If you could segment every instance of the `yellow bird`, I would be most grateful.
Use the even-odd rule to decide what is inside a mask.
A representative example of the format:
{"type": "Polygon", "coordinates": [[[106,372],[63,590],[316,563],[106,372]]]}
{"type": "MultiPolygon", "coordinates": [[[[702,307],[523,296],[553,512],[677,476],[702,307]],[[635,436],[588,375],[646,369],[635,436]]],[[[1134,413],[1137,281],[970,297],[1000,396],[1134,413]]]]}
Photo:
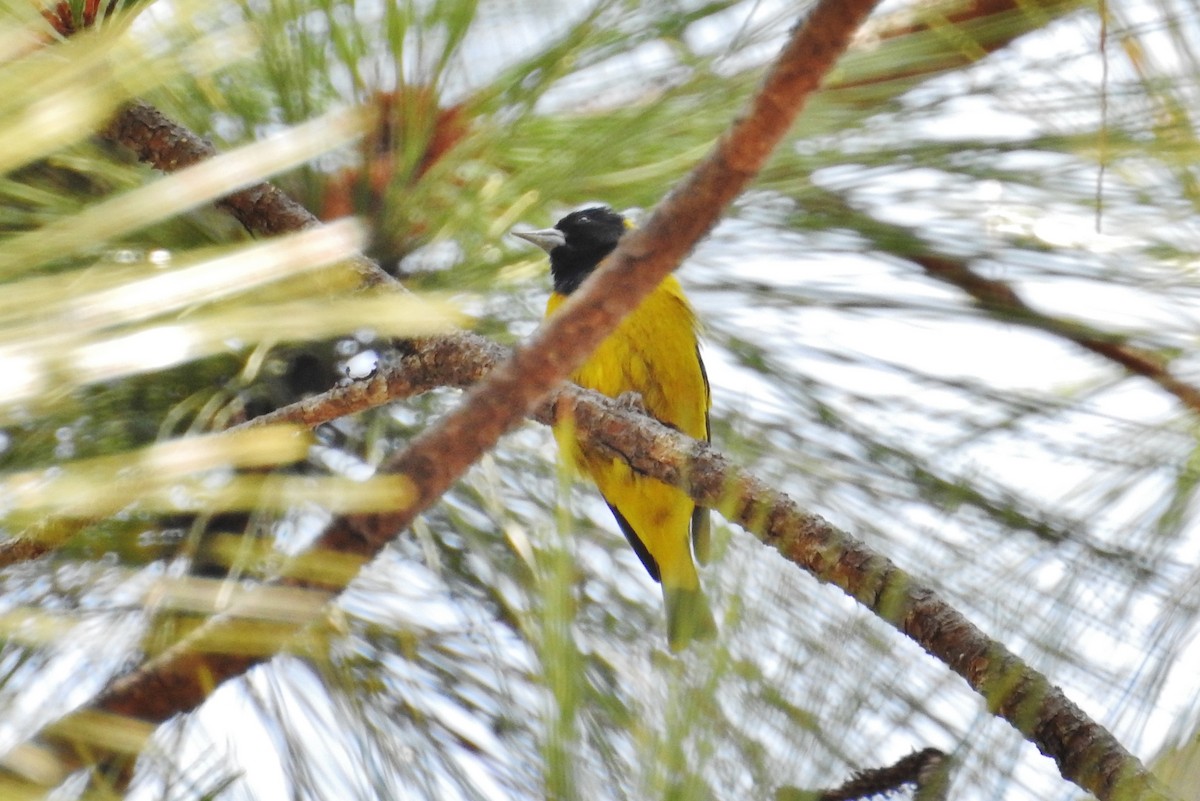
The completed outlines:
{"type": "MultiPolygon", "coordinates": [[[[639,399],[644,410],[656,419],[696,439],[709,440],[710,390],[698,346],[696,317],[676,277],[668,276],[598,347],[585,364],[571,376],[576,383],[613,398],[639,399]]],[[[568,426],[557,426],[555,432],[560,449],[570,463],[593,479],[612,511],[621,530],[651,576],[662,584],[670,648],[680,650],[693,639],[714,637],[717,627],[701,589],[693,557],[693,544],[700,561],[706,560],[709,534],[708,509],[698,508],[684,492],[633,471],[625,461],[583,452],[568,426]]],[[[572,212],[549,229],[514,234],[548,251],[554,288],[545,311],[548,317],[616,247],[621,236],[634,226],[623,216],[604,206],[572,212]]]]}

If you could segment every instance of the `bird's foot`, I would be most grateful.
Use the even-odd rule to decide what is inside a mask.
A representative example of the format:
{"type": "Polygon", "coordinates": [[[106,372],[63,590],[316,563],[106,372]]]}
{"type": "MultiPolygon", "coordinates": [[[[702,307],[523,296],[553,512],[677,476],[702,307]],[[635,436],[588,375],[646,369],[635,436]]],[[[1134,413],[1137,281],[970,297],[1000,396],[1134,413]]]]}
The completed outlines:
{"type": "Polygon", "coordinates": [[[634,391],[627,391],[622,393],[615,398],[616,403],[622,408],[639,414],[649,416],[649,413],[646,407],[641,393],[634,391]]]}

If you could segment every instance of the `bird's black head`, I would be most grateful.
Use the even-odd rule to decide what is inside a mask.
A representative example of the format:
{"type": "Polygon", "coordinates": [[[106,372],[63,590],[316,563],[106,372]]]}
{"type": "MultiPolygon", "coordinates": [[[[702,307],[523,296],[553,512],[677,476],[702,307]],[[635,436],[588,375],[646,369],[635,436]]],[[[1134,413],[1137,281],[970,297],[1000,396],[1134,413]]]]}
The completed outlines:
{"type": "Polygon", "coordinates": [[[554,230],[561,232],[561,242],[554,242],[549,250],[551,271],[555,291],[564,295],[570,295],[605,257],[612,253],[621,237],[628,229],[625,217],[606,207],[594,207],[570,213],[555,223],[554,230]]]}

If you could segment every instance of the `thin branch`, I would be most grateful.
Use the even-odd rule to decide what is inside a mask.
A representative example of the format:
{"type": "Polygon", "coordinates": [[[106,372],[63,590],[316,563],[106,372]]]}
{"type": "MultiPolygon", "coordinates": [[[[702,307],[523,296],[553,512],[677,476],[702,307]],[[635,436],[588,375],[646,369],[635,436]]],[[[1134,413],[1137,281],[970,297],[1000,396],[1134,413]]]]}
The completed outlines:
{"type": "MultiPolygon", "coordinates": [[[[212,144],[144,102],[136,101],[124,107],[101,133],[104,137],[125,147],[135,154],[139,160],[163,172],[173,172],[211,158],[218,153],[212,144]]],[[[322,224],[320,220],[300,204],[269,182],[260,182],[235,191],[217,201],[217,207],[227,211],[251,233],[261,236],[272,236],[299,231],[322,224]]],[[[371,260],[360,254],[350,261],[358,272],[364,288],[387,284],[399,288],[399,283],[371,260]]]]}
{"type": "Polygon", "coordinates": [[[239,424],[230,430],[286,423],[312,427],[441,387],[469,388],[479,382],[500,363],[511,356],[511,350],[486,338],[470,332],[460,332],[450,335],[417,339],[398,343],[371,376],[318,394],[239,424]]]}
{"type": "Polygon", "coordinates": [[[932,277],[957,287],[975,299],[983,309],[1007,322],[1014,322],[1051,333],[1073,342],[1087,350],[1119,365],[1131,373],[1148,379],[1172,395],[1194,413],[1200,414],[1200,389],[1175,376],[1169,368],[1169,360],[1154,351],[1129,344],[1124,337],[1104,334],[1088,326],[1041,313],[1031,308],[1014,289],[1004,282],[979,275],[963,260],[929,253],[918,253],[906,257],[932,277]]]}
{"type": "Polygon", "coordinates": [[[943,752],[934,748],[927,748],[903,757],[890,766],[862,770],[837,788],[821,791],[804,790],[792,787],[782,788],[775,793],[775,801],[856,801],[877,796],[884,796],[898,792],[906,786],[911,785],[915,787],[914,798],[929,801],[944,799],[948,783],[948,760],[943,752]]]}
{"type": "Polygon", "coordinates": [[[32,561],[40,558],[53,550],[57,543],[48,543],[33,535],[34,531],[27,534],[23,532],[21,536],[0,542],[0,569],[16,564],[32,561]]]}
{"type": "Polygon", "coordinates": [[[1171,372],[1168,358],[1150,349],[1130,344],[1125,337],[1104,332],[1079,322],[1042,313],[1031,307],[1013,287],[1003,281],[986,277],[974,271],[968,260],[944,254],[905,227],[884,221],[858,210],[842,196],[832,192],[821,193],[821,205],[853,219],[855,229],[879,245],[882,250],[919,266],[932,278],[956,287],[974,299],[980,308],[1000,320],[1040,330],[1069,341],[1122,367],[1130,373],[1144,377],[1175,397],[1190,411],[1200,415],[1200,388],[1186,382],[1171,372]]]}

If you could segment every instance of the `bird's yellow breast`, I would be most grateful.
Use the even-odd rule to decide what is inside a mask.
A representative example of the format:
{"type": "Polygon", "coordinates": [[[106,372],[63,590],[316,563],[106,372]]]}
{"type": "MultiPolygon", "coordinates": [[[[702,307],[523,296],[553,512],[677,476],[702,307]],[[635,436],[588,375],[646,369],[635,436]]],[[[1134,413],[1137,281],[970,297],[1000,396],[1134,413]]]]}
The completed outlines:
{"type": "MultiPolygon", "coordinates": [[[[706,439],[709,393],[697,347],[697,320],[675,276],[668,276],[598,347],[589,359],[571,377],[576,383],[611,397],[632,391],[640,394],[646,410],[657,419],[696,439],[706,439]]],[[[549,299],[547,316],[566,299],[555,292],[549,299]]]]}

